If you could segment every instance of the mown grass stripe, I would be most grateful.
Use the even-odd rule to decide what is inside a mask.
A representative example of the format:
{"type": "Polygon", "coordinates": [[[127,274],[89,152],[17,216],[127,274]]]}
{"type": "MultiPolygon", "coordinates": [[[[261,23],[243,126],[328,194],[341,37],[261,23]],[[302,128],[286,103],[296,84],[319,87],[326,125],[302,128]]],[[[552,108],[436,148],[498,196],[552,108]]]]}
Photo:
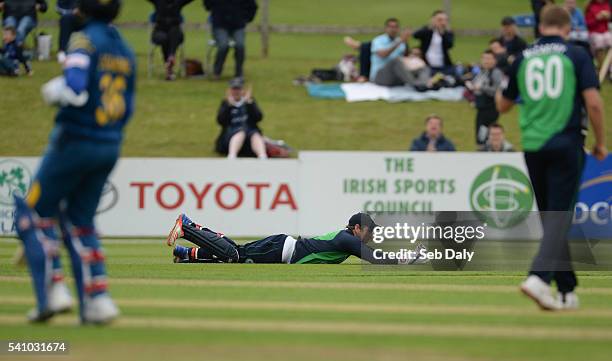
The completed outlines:
{"type": "MultiPolygon", "coordinates": [[[[365,283],[343,282],[312,282],[290,281],[257,281],[223,280],[179,279],[147,279],[125,278],[114,278],[110,280],[110,284],[126,285],[165,286],[219,287],[262,288],[301,289],[326,289],[357,290],[393,290],[447,292],[457,292],[510,293],[518,293],[518,286],[488,285],[435,284],[388,283],[365,283]]],[[[578,292],[582,294],[603,295],[612,295],[612,288],[580,288],[578,292]]],[[[28,277],[16,276],[0,276],[0,282],[22,283],[31,281],[28,277]]]]}
{"type": "MultiPolygon", "coordinates": [[[[445,305],[397,304],[345,303],[341,304],[312,302],[287,302],[265,301],[238,301],[229,299],[207,300],[145,299],[147,300],[118,298],[114,299],[120,307],[155,308],[171,308],[206,309],[251,310],[268,311],[272,310],[287,311],[307,311],[345,313],[379,313],[402,314],[430,314],[439,315],[510,316],[527,315],[540,316],[553,314],[539,311],[534,308],[528,309],[524,307],[475,305],[469,306],[445,305]]],[[[612,318],[612,310],[606,309],[585,309],[583,310],[554,313],[554,317],[589,318],[612,318]]],[[[0,304],[9,305],[33,305],[35,300],[31,297],[15,297],[9,296],[0,299],[0,304]]]]}
{"type": "MultiPolygon", "coordinates": [[[[581,328],[521,327],[470,325],[395,324],[383,323],[375,323],[308,321],[264,321],[221,319],[167,318],[152,318],[123,316],[113,323],[109,328],[154,328],[165,329],[256,332],[336,334],[361,335],[384,335],[397,336],[406,335],[460,337],[479,337],[511,339],[527,339],[590,340],[612,341],[612,329],[592,328],[581,328]]],[[[16,325],[23,324],[24,320],[22,316],[0,315],[0,325],[16,325]]],[[[51,321],[53,325],[67,326],[76,324],[76,317],[59,317],[51,321]]]]}

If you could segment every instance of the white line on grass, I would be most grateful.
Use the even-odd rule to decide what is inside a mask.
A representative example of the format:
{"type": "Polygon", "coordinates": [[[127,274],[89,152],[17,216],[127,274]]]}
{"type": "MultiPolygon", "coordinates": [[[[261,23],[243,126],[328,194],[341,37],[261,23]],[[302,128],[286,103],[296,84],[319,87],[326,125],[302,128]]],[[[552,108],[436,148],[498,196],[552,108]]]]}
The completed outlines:
{"type": "MultiPolygon", "coordinates": [[[[159,286],[223,287],[256,288],[306,289],[327,289],[350,290],[394,290],[448,292],[461,292],[508,293],[517,293],[519,287],[499,285],[472,285],[450,284],[424,284],[398,283],[366,283],[344,282],[312,282],[290,281],[263,281],[255,280],[251,281],[231,280],[174,279],[148,279],[126,278],[112,278],[109,283],[120,285],[136,285],[159,286]]],[[[612,295],[612,288],[579,288],[579,293],[583,294],[606,295],[612,295]]],[[[15,283],[30,283],[30,278],[19,276],[0,276],[0,282],[15,283]]]]}
{"type": "MultiPolygon", "coordinates": [[[[208,300],[147,299],[134,299],[116,298],[115,300],[121,307],[185,309],[240,310],[279,311],[305,311],[347,313],[375,313],[453,315],[473,315],[516,316],[520,315],[537,316],[546,316],[554,314],[541,312],[534,308],[529,308],[513,306],[492,306],[476,304],[471,306],[454,305],[408,304],[399,304],[345,303],[341,304],[313,302],[244,301],[237,301],[232,299],[208,300]]],[[[608,318],[612,317],[612,310],[608,309],[590,309],[555,313],[553,317],[608,318]]],[[[34,305],[34,297],[7,296],[0,299],[0,305],[34,305]]]]}
{"type": "MultiPolygon", "coordinates": [[[[316,321],[273,321],[222,319],[195,319],[190,317],[176,318],[152,318],[124,316],[113,323],[109,328],[166,329],[254,332],[301,333],[363,335],[388,335],[393,336],[414,335],[423,336],[509,338],[514,339],[556,339],[565,340],[612,341],[612,329],[604,328],[515,327],[501,326],[451,325],[416,324],[402,324],[316,321]]],[[[24,324],[23,316],[0,315],[0,325],[17,325],[24,324]]],[[[76,325],[76,318],[59,317],[51,322],[55,325],[76,325]]]]}

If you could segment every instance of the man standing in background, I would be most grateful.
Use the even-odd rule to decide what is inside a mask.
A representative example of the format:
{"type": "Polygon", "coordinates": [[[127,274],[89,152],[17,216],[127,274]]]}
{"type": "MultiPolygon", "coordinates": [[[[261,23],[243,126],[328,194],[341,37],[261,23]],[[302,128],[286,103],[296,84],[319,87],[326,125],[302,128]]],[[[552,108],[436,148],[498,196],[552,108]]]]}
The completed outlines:
{"type": "Polygon", "coordinates": [[[216,44],[217,50],[213,71],[213,78],[219,79],[223,70],[224,63],[230,47],[230,40],[234,40],[235,77],[243,77],[243,65],[245,58],[245,47],[246,25],[254,19],[257,9],[257,5],[255,0],[204,0],[204,5],[207,11],[211,11],[212,32],[216,44]]]}
{"type": "Polygon", "coordinates": [[[80,21],[77,15],[77,0],[58,0],[57,3],[56,10],[60,17],[59,24],[60,28],[59,39],[59,45],[57,57],[58,62],[62,64],[66,57],[66,51],[71,34],[76,31],[79,25],[80,21]]]}

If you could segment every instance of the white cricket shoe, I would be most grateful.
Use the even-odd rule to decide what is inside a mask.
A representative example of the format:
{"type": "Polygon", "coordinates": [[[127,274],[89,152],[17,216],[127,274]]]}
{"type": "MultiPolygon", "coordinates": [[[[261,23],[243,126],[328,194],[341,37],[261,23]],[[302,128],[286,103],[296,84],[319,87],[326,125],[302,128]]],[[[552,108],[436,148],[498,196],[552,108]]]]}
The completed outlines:
{"type": "Polygon", "coordinates": [[[559,292],[558,295],[558,301],[562,310],[577,310],[579,307],[579,299],[576,293],[574,292],[569,292],[564,294],[559,292]]]}
{"type": "Polygon", "coordinates": [[[56,282],[51,285],[48,294],[48,307],[51,312],[56,313],[63,313],[67,312],[71,310],[73,306],[73,300],[69,289],[64,282],[56,282]]]}
{"type": "Polygon", "coordinates": [[[72,309],[73,305],[72,297],[68,288],[64,282],[54,282],[51,286],[48,292],[47,299],[47,309],[41,313],[37,308],[31,309],[27,314],[27,319],[33,323],[44,323],[57,314],[68,312],[72,309]]]}
{"type": "Polygon", "coordinates": [[[539,277],[535,275],[531,275],[520,285],[520,291],[537,303],[542,310],[551,311],[559,310],[561,307],[558,299],[552,296],[551,286],[546,283],[539,277]]]}
{"type": "Polygon", "coordinates": [[[31,323],[45,323],[55,315],[56,314],[47,309],[41,313],[37,308],[33,308],[26,314],[27,320],[31,323]]]}
{"type": "Polygon", "coordinates": [[[120,312],[119,310],[108,294],[105,293],[92,298],[86,298],[85,302],[84,319],[84,323],[106,324],[119,316],[120,312]]]}

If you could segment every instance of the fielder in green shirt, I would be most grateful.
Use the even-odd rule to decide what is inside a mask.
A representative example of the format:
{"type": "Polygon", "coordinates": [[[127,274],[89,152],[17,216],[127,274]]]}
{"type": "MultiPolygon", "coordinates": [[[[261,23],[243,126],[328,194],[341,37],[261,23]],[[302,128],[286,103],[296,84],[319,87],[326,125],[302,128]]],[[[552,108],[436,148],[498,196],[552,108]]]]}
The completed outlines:
{"type": "Polygon", "coordinates": [[[542,36],[535,44],[524,50],[511,66],[507,87],[496,95],[497,109],[502,113],[509,111],[515,103],[520,103],[520,117],[521,140],[527,166],[539,209],[543,227],[543,239],[528,276],[521,286],[521,291],[536,302],[544,310],[578,309],[578,298],[575,292],[577,281],[572,265],[567,235],[571,222],[584,162],[584,142],[587,125],[590,118],[596,141],[592,153],[599,161],[607,157],[604,129],[603,103],[599,93],[599,84],[592,59],[584,49],[565,42],[571,30],[571,15],[561,6],[549,5],[542,10],[539,29],[542,36]],[[559,293],[556,297],[551,294],[551,284],[554,279],[559,293]]]}

